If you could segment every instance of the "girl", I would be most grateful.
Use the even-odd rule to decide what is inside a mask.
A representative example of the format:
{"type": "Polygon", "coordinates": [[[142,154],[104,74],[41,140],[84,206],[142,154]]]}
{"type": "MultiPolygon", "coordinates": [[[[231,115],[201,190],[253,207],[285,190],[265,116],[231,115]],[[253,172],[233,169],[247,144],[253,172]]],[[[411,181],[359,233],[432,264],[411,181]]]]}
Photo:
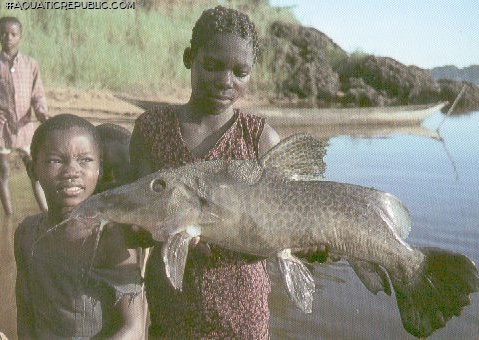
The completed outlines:
{"type": "Polygon", "coordinates": [[[48,212],[28,217],[20,224],[15,235],[15,257],[17,265],[16,295],[17,299],[17,326],[19,338],[50,339],[80,337],[106,337],[135,339],[143,337],[142,305],[140,301],[132,301],[141,288],[141,281],[135,251],[126,247],[123,232],[106,228],[99,239],[91,230],[72,221],[52,232],[47,231],[68,217],[73,208],[89,197],[94,191],[100,176],[101,150],[98,135],[93,125],[84,119],[71,115],[58,115],[42,124],[35,132],[31,147],[33,166],[32,173],[43,187],[49,208],[48,212]]]}
{"type": "MultiPolygon", "coordinates": [[[[201,160],[224,159],[256,159],[280,141],[278,135],[262,118],[237,110],[232,107],[245,91],[258,51],[258,37],[254,26],[247,16],[237,11],[219,6],[203,12],[193,29],[191,46],[185,49],[183,59],[185,67],[191,70],[191,97],[186,104],[176,106],[170,105],[160,106],[141,115],[136,121],[130,146],[131,162],[137,178],[160,169],[201,160]]],[[[263,261],[252,261],[234,253],[201,243],[190,254],[186,267],[182,292],[175,291],[166,279],[161,253],[161,247],[155,247],[147,265],[146,288],[151,320],[149,335],[155,337],[161,336],[169,338],[223,338],[268,339],[269,310],[267,301],[270,285],[263,261]]]]}

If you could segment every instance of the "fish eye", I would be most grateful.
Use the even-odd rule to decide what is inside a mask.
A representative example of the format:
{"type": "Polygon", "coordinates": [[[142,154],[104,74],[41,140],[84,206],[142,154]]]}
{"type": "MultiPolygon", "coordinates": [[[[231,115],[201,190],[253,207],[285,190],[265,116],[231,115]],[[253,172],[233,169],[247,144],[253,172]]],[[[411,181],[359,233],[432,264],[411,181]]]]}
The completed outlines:
{"type": "Polygon", "coordinates": [[[156,192],[160,192],[165,189],[166,185],[166,183],[163,179],[159,178],[155,178],[157,179],[153,179],[150,183],[150,187],[152,191],[156,192]]]}

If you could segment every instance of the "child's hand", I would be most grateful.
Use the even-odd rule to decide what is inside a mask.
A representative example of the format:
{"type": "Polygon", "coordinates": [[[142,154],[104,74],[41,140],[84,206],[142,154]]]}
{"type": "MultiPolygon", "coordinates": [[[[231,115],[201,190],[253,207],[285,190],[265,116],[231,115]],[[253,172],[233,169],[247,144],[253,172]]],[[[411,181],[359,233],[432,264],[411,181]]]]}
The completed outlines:
{"type": "Polygon", "coordinates": [[[204,255],[207,256],[211,256],[212,254],[211,250],[208,244],[205,242],[200,241],[200,237],[198,236],[195,237],[194,236],[190,242],[190,247],[195,249],[200,252],[204,255]]]}
{"type": "Polygon", "coordinates": [[[47,114],[43,113],[38,113],[37,116],[37,118],[40,123],[44,123],[49,117],[47,114]]]}

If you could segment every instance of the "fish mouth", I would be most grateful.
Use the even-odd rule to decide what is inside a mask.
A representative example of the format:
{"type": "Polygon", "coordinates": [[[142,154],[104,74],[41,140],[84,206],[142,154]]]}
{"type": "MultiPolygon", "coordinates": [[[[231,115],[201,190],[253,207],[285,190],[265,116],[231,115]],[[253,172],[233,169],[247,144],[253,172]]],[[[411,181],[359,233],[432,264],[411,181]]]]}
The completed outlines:
{"type": "Polygon", "coordinates": [[[234,100],[234,96],[229,94],[219,93],[211,93],[209,96],[212,100],[222,102],[226,102],[234,100]]]}

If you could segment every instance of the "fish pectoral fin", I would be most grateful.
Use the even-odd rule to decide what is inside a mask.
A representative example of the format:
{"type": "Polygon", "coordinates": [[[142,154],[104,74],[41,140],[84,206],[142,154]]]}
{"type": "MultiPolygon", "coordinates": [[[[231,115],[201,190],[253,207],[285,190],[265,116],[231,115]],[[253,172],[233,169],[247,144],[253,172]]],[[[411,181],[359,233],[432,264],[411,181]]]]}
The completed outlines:
{"type": "Polygon", "coordinates": [[[390,296],[391,294],[391,286],[387,272],[380,266],[376,264],[364,261],[354,261],[350,260],[349,263],[360,280],[369,291],[376,295],[378,292],[383,291],[390,296]]]}
{"type": "Polygon", "coordinates": [[[289,295],[297,307],[306,313],[312,313],[312,308],[313,294],[315,291],[315,284],[312,275],[305,265],[297,258],[292,255],[290,249],[286,249],[279,252],[277,256],[278,263],[289,295]]]}
{"type": "Polygon", "coordinates": [[[187,229],[186,226],[199,224],[203,223],[199,219],[201,216],[201,212],[198,208],[194,207],[187,207],[189,208],[184,208],[179,212],[172,214],[161,221],[156,225],[151,226],[144,228],[151,233],[152,237],[155,241],[161,242],[165,242],[171,235],[178,233],[187,229]]]}
{"type": "Polygon", "coordinates": [[[193,225],[180,232],[169,236],[163,245],[162,250],[162,255],[165,266],[166,275],[174,288],[182,291],[182,284],[186,261],[189,248],[189,244],[192,238],[199,235],[199,232],[193,225]]]}
{"type": "Polygon", "coordinates": [[[205,199],[201,199],[201,212],[198,218],[199,224],[203,225],[210,224],[221,224],[228,220],[228,216],[232,214],[229,209],[227,209],[211,201],[205,199]]]}

